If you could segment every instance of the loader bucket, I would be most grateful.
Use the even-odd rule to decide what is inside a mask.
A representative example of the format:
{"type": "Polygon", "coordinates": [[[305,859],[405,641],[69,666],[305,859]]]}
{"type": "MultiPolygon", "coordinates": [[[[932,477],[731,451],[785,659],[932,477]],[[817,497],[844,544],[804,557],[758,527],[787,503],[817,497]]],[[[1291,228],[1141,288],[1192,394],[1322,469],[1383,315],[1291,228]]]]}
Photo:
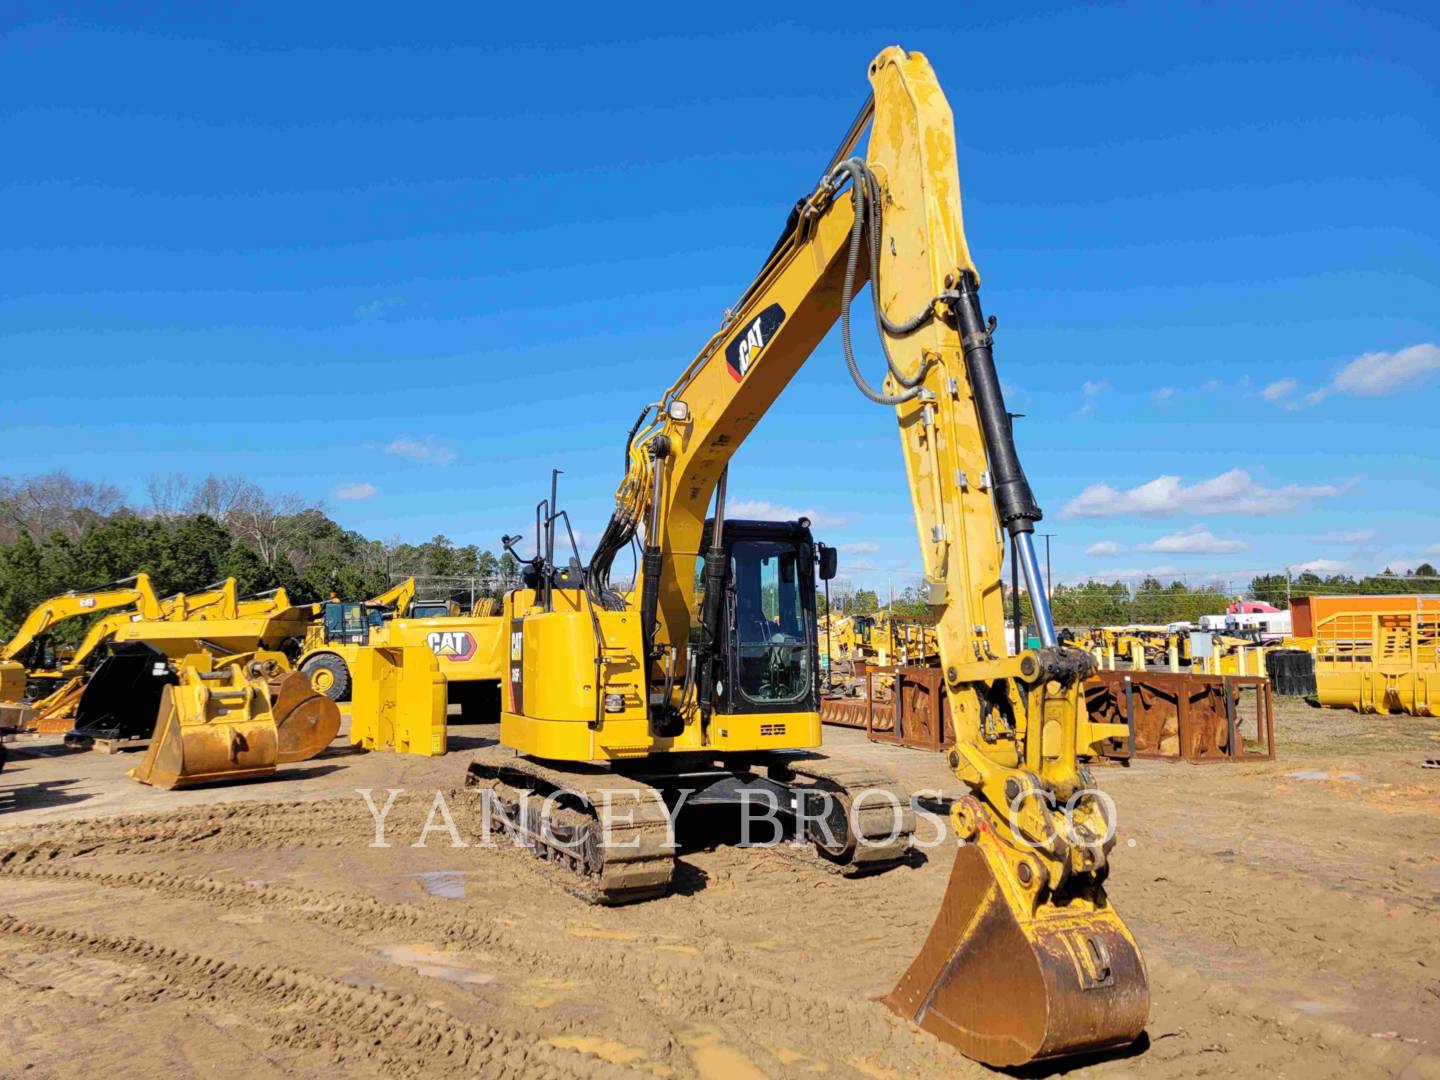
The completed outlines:
{"type": "Polygon", "coordinates": [[[292,672],[267,680],[267,691],[271,699],[271,711],[277,731],[278,742],[277,759],[280,764],[304,761],[314,757],[326,749],[338,734],[341,721],[339,707],[331,698],[313,689],[308,678],[303,673],[292,672]]]}
{"type": "Polygon", "coordinates": [[[1077,900],[1073,909],[1043,901],[1032,915],[1023,903],[1017,912],[989,863],[1000,856],[981,851],[982,841],[960,846],[941,909],[918,956],[884,1002],[893,1011],[977,1061],[1002,1068],[1041,1059],[1124,1046],[1136,1040],[1147,1019],[1149,999],[1145,970],[1133,938],[1112,907],[1077,900]]]}
{"type": "Polygon", "coordinates": [[[182,669],[180,684],[164,688],[149,748],[142,763],[130,775],[141,782],[169,790],[211,782],[253,778],[274,773],[278,758],[278,735],[263,681],[247,679],[237,664],[213,673],[187,668],[182,669]]]}

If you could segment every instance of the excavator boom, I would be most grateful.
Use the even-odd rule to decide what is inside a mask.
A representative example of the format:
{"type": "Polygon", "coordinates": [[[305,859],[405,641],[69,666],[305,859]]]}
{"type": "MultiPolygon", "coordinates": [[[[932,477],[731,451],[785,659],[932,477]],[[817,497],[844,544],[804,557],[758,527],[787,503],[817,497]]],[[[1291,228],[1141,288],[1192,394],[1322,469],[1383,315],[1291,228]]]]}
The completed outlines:
{"type": "Polygon", "coordinates": [[[59,622],[80,616],[132,607],[140,618],[154,618],[159,614],[160,606],[147,574],[141,573],[134,577],[120,580],[95,589],[71,591],[42,602],[31,611],[12,637],[0,647],[0,702],[15,702],[24,698],[34,661],[24,659],[28,649],[59,622]]]}

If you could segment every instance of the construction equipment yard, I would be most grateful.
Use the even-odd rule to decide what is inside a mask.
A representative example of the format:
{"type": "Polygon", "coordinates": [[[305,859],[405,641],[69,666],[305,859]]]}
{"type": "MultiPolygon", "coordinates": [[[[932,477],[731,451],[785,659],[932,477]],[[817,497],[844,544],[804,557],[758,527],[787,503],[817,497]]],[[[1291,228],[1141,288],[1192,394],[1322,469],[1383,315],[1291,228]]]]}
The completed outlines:
{"type": "Polygon", "coordinates": [[[1433,12],[1336,0],[1296,17],[1261,6],[1044,4],[935,13],[666,10],[460,8],[447,13],[263,7],[232,11],[129,5],[0,16],[0,68],[10,77],[0,329],[6,457],[0,484],[0,1078],[377,1076],[777,1078],[1060,1076],[1440,1078],[1440,560],[1433,419],[1440,404],[1433,12]]]}
{"type": "MultiPolygon", "coordinates": [[[[496,725],[452,726],[447,757],[352,753],[343,743],[269,781],[169,792],[140,787],[124,776],[139,754],[67,753],[55,737],[16,743],[0,783],[0,966],[8,1004],[0,1024],[0,1076],[71,1075],[79,1058],[92,1076],[145,1061],[151,1073],[252,1077],[342,1072],[352,1076],[468,1074],[546,1076],[966,1076],[988,1071],[895,1017],[880,1003],[924,937],[946,886],[953,836],[919,865],[849,882],[783,850],[721,844],[724,822],[686,829],[671,895],[640,905],[599,909],[572,895],[544,865],[506,843],[454,849],[438,815],[422,849],[413,847],[440,790],[465,840],[478,839],[479,825],[462,785],[466,752],[496,739],[496,725]],[[375,849],[375,818],[356,788],[370,789],[382,809],[388,788],[404,789],[384,821],[388,849],[375,849]]],[[[1120,817],[1111,888],[1145,954],[1153,1000],[1145,1037],[1131,1050],[1059,1067],[1081,1075],[1440,1075],[1435,1019],[1440,1006],[1440,771],[1420,767],[1440,752],[1436,721],[1322,710],[1285,698],[1277,709],[1282,760],[1214,767],[1148,761],[1098,770],[1120,817]]],[[[959,793],[943,756],[866,742],[862,732],[826,729],[828,754],[885,768],[912,789],[959,793]]]]}

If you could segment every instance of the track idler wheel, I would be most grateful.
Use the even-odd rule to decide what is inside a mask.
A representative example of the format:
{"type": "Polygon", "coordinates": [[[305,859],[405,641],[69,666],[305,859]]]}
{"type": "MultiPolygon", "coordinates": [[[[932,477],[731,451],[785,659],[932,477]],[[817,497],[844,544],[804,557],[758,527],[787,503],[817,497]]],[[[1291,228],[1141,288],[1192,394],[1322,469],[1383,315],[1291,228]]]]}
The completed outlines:
{"type": "Polygon", "coordinates": [[[1143,960],[1130,933],[1096,884],[1093,897],[1064,906],[1042,899],[1031,912],[1031,886],[1013,874],[988,826],[983,826],[976,839],[959,847],[942,907],[919,954],[885,1001],[890,1009],[971,1058],[991,1066],[1010,1067],[1041,1059],[1126,1046],[1137,1038],[1145,1026],[1150,1002],[1143,960]]]}

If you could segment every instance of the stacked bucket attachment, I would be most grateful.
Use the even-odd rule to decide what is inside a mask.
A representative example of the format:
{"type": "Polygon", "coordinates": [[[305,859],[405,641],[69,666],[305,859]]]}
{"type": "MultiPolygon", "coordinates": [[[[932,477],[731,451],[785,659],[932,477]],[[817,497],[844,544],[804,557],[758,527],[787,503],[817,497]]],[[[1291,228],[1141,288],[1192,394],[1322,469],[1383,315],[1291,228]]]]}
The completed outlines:
{"type": "Polygon", "coordinates": [[[164,686],[148,752],[141,764],[129,774],[143,783],[166,789],[267,776],[275,772],[278,765],[308,760],[323,751],[338,734],[341,719],[337,704],[313,690],[304,674],[285,671],[276,660],[227,658],[216,666],[205,656],[188,657],[180,666],[177,684],[164,686]]]}

